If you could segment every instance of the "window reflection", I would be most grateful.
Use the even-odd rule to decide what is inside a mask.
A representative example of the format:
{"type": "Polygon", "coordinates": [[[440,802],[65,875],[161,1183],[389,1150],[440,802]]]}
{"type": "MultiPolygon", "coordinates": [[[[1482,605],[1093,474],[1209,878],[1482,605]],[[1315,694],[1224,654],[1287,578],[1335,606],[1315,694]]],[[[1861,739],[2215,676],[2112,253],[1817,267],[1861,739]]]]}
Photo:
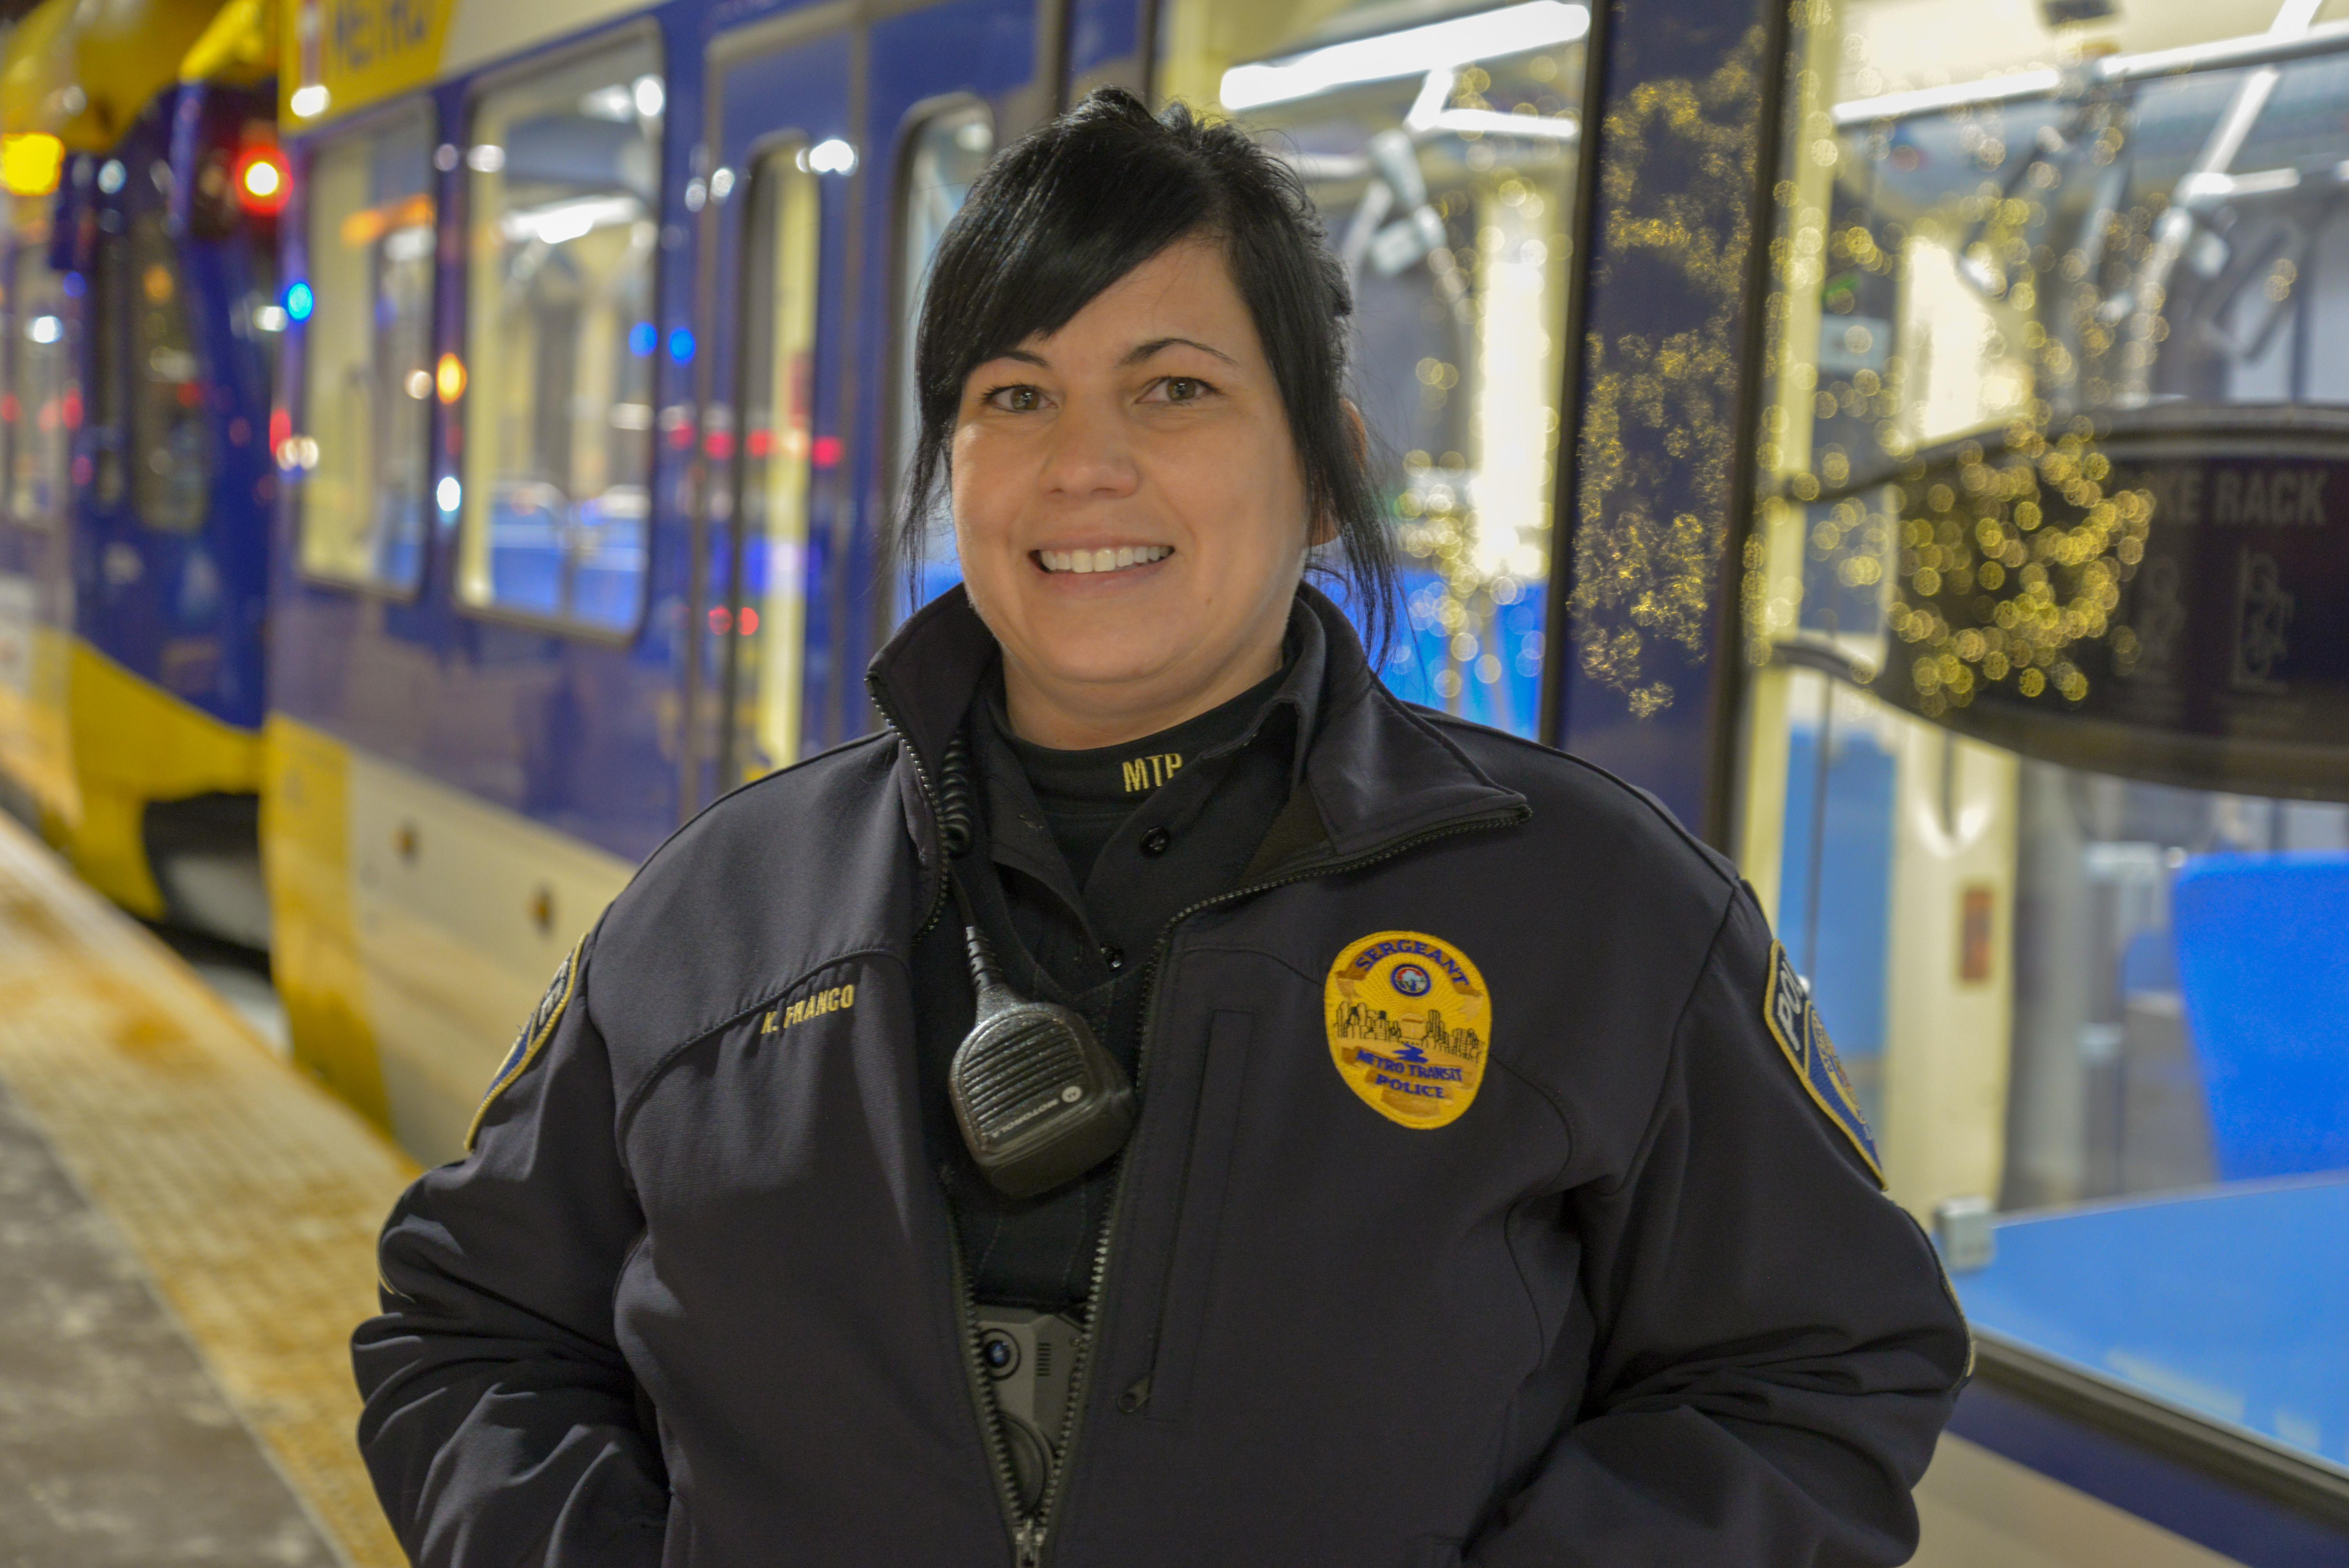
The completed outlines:
{"type": "Polygon", "coordinates": [[[1458,5],[1245,6],[1197,0],[1169,12],[1164,92],[1230,112],[1290,160],[1318,203],[1356,291],[1354,380],[1378,444],[1402,459],[1392,514],[1405,560],[1408,624],[1385,675],[1404,696],[1526,734],[1537,729],[1551,545],[1566,292],[1587,10],[1550,0],[1454,15],[1458,5]]]}
{"type": "Polygon", "coordinates": [[[658,236],[657,191],[665,95],[653,44],[641,39],[483,95],[472,118],[468,349],[460,593],[468,603],[616,632],[633,627],[640,611],[647,549],[657,355],[690,357],[690,336],[662,343],[652,295],[658,236]]]}
{"type": "MultiPolygon", "coordinates": [[[[914,369],[916,328],[932,264],[944,232],[996,150],[993,116],[986,105],[973,103],[948,109],[926,119],[910,139],[901,190],[899,295],[902,310],[897,335],[894,459],[902,471],[908,461],[920,421],[914,369]]],[[[912,603],[925,603],[959,580],[950,515],[942,501],[930,521],[920,583],[914,591],[912,603]]]]}
{"type": "Polygon", "coordinates": [[[305,326],[305,433],[317,443],[317,459],[302,482],[300,560],[305,573],[343,581],[413,588],[421,570],[430,491],[431,328],[435,224],[429,116],[420,110],[320,146],[311,160],[307,258],[316,306],[305,326]]]}

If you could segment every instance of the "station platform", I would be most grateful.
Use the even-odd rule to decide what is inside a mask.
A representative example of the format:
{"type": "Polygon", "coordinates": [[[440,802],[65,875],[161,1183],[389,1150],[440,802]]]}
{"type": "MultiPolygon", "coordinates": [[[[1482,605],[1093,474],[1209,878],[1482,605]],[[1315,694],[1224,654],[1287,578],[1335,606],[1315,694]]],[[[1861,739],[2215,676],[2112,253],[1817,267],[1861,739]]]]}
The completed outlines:
{"type": "Polygon", "coordinates": [[[358,1407],[347,1349],[351,1328],[373,1309],[377,1228],[416,1167],[373,1129],[304,1076],[161,943],[89,891],[15,821],[0,815],[0,1564],[65,1568],[171,1563],[397,1566],[406,1559],[384,1522],[352,1439],[358,1407]]]}

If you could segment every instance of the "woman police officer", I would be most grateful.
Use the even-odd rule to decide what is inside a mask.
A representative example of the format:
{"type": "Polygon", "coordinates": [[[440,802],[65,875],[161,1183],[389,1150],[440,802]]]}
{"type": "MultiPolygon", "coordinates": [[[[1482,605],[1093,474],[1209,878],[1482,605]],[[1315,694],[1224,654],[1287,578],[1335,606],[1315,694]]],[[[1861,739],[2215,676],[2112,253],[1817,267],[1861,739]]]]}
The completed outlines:
{"type": "Polygon", "coordinates": [[[1736,874],[1640,794],[1569,757],[1402,704],[1381,687],[1347,619],[1299,578],[1316,554],[1341,556],[1356,604],[1376,624],[1394,584],[1358,420],[1341,397],[1348,292],[1298,182],[1242,134],[1104,90],[1002,155],[942,244],[920,328],[910,535],[947,484],[965,583],[908,619],[867,676],[889,727],[731,794],[655,854],[566,965],[490,1092],[467,1157],[417,1181],[383,1233],[382,1314],[357,1335],[365,1456],[401,1541],[419,1564],[872,1563],[905,1568],[1894,1563],[1915,1544],[1909,1494],[1968,1367],[1967,1333],[1926,1242],[1889,1199],[1823,1030],[1736,874]]]}

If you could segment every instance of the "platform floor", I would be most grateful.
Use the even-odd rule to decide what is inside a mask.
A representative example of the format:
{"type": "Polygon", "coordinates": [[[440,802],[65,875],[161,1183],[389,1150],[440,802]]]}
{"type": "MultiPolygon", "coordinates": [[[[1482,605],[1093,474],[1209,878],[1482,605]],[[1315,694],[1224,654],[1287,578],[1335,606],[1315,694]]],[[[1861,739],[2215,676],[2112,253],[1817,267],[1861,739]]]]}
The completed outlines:
{"type": "Polygon", "coordinates": [[[395,1568],[405,1560],[383,1522],[352,1439],[358,1408],[347,1354],[350,1329],[374,1308],[374,1235],[415,1167],[385,1139],[285,1062],[243,1017],[157,940],[90,892],[15,821],[0,815],[0,1568],[215,1563],[395,1568]]]}

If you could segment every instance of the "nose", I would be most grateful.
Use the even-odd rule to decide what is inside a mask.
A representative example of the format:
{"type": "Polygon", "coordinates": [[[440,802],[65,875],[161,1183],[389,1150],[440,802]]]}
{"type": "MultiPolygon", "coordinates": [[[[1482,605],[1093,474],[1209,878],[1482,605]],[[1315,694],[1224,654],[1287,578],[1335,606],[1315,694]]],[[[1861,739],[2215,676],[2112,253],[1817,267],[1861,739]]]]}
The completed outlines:
{"type": "Polygon", "coordinates": [[[1121,411],[1096,399],[1071,398],[1054,423],[1041,480],[1046,495],[1066,502],[1115,500],[1132,494],[1139,483],[1139,470],[1121,411]]]}

